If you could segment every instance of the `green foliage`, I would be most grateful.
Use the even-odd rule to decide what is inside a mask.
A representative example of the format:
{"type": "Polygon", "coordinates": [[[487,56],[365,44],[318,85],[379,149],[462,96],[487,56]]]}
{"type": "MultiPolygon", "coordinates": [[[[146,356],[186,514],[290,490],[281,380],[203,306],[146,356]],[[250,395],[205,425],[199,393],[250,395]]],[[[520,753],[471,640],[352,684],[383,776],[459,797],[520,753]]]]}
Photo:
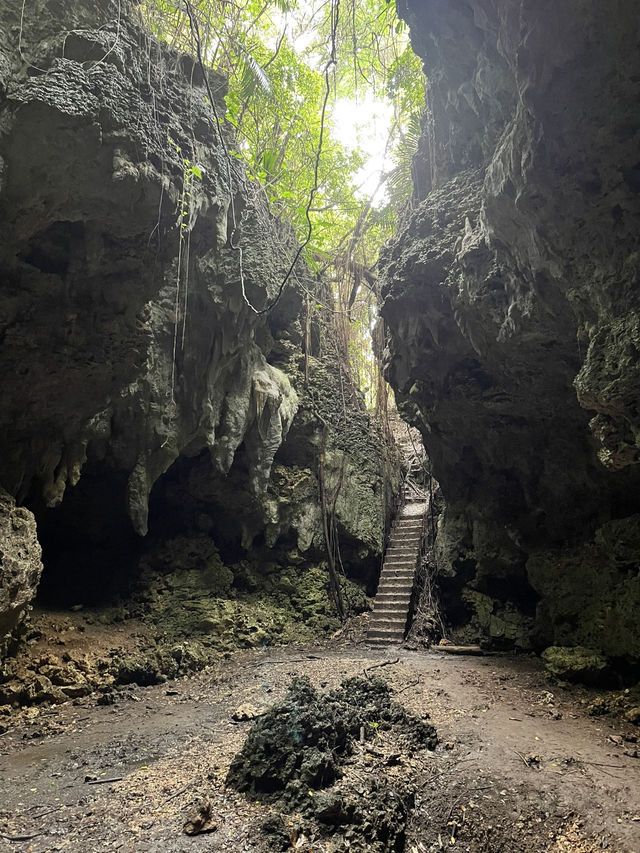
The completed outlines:
{"type": "MultiPolygon", "coordinates": [[[[263,184],[276,214],[285,217],[297,230],[306,228],[305,208],[313,183],[315,157],[319,143],[322,105],[325,86],[323,71],[331,60],[330,3],[287,0],[194,0],[190,7],[198,22],[204,60],[228,76],[227,119],[237,130],[236,154],[241,156],[253,177],[263,184]]],[[[358,237],[360,260],[371,268],[376,261],[376,250],[394,225],[394,210],[405,203],[410,194],[410,161],[415,150],[424,93],[420,64],[408,45],[405,25],[396,16],[394,3],[381,0],[341,0],[336,29],[336,60],[331,69],[334,96],[353,100],[370,90],[393,105],[394,116],[387,148],[393,164],[382,183],[387,185],[387,215],[366,214],[366,227],[360,227],[358,237]]],[[[364,162],[364,152],[347,148],[340,140],[340,128],[333,125],[330,110],[319,167],[319,189],[312,209],[314,233],[306,255],[312,261],[332,259],[343,247],[346,235],[354,230],[368,202],[357,190],[354,177],[364,162]]],[[[144,19],[155,34],[177,48],[194,54],[196,47],[184,0],[145,0],[144,19]]]]}
{"type": "Polygon", "coordinates": [[[336,310],[349,315],[351,345],[345,340],[342,356],[353,368],[355,382],[371,371],[370,335],[373,318],[372,286],[379,247],[391,234],[412,193],[411,160],[417,148],[424,97],[424,80],[420,62],[410,49],[405,24],[396,16],[395,3],[377,0],[211,0],[143,0],[143,17],[155,35],[181,50],[196,55],[198,38],[203,60],[229,77],[226,120],[235,128],[237,138],[230,155],[244,160],[250,179],[262,183],[274,214],[290,222],[303,242],[308,234],[307,206],[312,227],[304,258],[314,271],[330,274],[336,284],[336,310]],[[331,111],[338,98],[355,104],[371,93],[391,106],[385,165],[376,193],[371,186],[364,193],[356,183],[367,156],[362,146],[346,145],[331,111]],[[328,71],[331,93],[324,124],[322,118],[328,71]],[[321,139],[321,157],[317,159],[321,139]]]}

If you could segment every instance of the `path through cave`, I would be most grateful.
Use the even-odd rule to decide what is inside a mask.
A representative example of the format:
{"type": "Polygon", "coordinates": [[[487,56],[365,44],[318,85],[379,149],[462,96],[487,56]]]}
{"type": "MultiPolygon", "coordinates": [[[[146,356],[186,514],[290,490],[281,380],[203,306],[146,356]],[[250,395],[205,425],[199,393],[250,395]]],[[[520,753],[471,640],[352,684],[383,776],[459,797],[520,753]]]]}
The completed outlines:
{"type": "MultiPolygon", "coordinates": [[[[383,812],[375,791],[386,790],[386,807],[399,795],[404,803],[393,829],[407,850],[438,850],[444,844],[465,850],[512,853],[593,853],[601,849],[635,850],[640,789],[636,727],[606,714],[601,693],[585,688],[552,685],[533,659],[500,657],[454,659],[436,651],[422,653],[377,651],[342,639],[329,645],[239,652],[202,674],[153,687],[128,686],[102,695],[110,698],[97,704],[89,696],[40,714],[32,713],[3,738],[1,837],[14,845],[26,837],[33,853],[49,853],[63,842],[62,849],[81,850],[181,851],[197,843],[209,850],[267,852],[284,849],[324,849],[324,845],[367,836],[371,847],[382,836],[370,834],[383,812]],[[281,699],[291,678],[303,676],[327,690],[366,670],[370,679],[380,672],[408,711],[429,717],[440,740],[435,752],[409,751],[386,727],[378,727],[364,745],[356,742],[338,783],[325,789],[305,786],[303,806],[290,816],[275,803],[255,796],[248,798],[223,785],[230,764],[259,714],[281,699]],[[188,839],[183,829],[205,805],[212,817],[206,833],[188,839]],[[325,810],[339,799],[359,805],[334,825],[325,810]]],[[[93,640],[68,628],[57,634],[73,655],[93,640]]]]}

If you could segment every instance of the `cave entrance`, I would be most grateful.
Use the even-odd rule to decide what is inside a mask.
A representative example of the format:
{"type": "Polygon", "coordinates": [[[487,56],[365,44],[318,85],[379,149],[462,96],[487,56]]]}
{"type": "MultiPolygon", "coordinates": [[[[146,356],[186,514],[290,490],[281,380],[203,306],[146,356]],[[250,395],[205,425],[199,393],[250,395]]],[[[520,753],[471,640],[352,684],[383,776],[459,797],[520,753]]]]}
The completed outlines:
{"type": "Polygon", "coordinates": [[[134,531],[126,511],[126,494],[127,474],[116,472],[99,462],[87,462],[77,486],[67,486],[61,505],[49,509],[38,496],[25,502],[36,518],[39,538],[42,548],[43,572],[36,603],[45,608],[68,608],[80,605],[92,607],[113,604],[128,593],[135,578],[142,542],[134,531]]]}
{"type": "Polygon", "coordinates": [[[195,457],[180,456],[154,485],[149,498],[149,536],[151,540],[168,539],[180,536],[208,536],[214,543],[225,563],[230,564],[245,558],[248,552],[258,549],[264,541],[263,523],[252,498],[249,486],[249,470],[245,459],[244,444],[237,449],[231,470],[225,475],[216,472],[212,463],[209,450],[204,450],[195,457]],[[251,538],[251,545],[247,548],[243,547],[243,539],[251,538]]]}

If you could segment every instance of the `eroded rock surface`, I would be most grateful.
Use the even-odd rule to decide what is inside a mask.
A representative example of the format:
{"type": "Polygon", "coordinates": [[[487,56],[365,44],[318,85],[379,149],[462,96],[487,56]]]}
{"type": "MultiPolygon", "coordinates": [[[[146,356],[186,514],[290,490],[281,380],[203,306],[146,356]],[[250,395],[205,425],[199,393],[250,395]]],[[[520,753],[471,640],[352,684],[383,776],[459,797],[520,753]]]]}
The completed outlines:
{"type": "Polygon", "coordinates": [[[638,411],[639,139],[640,57],[637,50],[640,21],[637,5],[628,0],[605,5],[595,2],[544,3],[468,0],[459,3],[402,1],[397,4],[409,23],[414,47],[423,58],[429,82],[424,134],[417,160],[414,208],[384,258],[384,317],[391,331],[389,375],[404,411],[420,429],[447,502],[439,544],[442,589],[452,622],[472,637],[489,636],[501,645],[549,645],[561,634],[574,638],[589,633],[597,647],[614,656],[637,655],[638,624],[627,621],[615,638],[600,627],[622,596],[639,605],[637,584],[638,550],[608,572],[605,583],[596,582],[597,570],[590,562],[561,580],[533,569],[539,550],[553,551],[568,542],[589,549],[596,528],[638,511],[638,411]],[[575,592],[590,605],[577,613],[569,600],[575,592]],[[566,599],[555,598],[558,585],[566,582],[566,599]]]}
{"type": "Polygon", "coordinates": [[[17,507],[12,497],[0,489],[0,658],[5,654],[12,640],[12,633],[24,618],[27,607],[35,594],[42,570],[41,549],[37,539],[35,520],[32,513],[21,507],[17,507]]]}
{"type": "MultiPolygon", "coordinates": [[[[423,718],[409,712],[391,698],[389,686],[380,678],[353,677],[345,680],[339,687],[323,695],[314,688],[307,677],[292,678],[284,699],[270,708],[252,725],[242,750],[233,758],[225,783],[253,798],[270,801],[287,813],[302,815],[301,834],[307,833],[310,837],[329,834],[333,848],[388,853],[404,850],[406,825],[414,803],[414,791],[407,782],[399,785],[381,778],[366,780],[356,793],[339,781],[350,755],[382,731],[392,732],[401,748],[411,753],[424,749],[435,750],[438,740],[435,728],[423,718]]],[[[285,815],[274,814],[261,825],[274,849],[289,849],[292,840],[284,828],[288,824],[285,815]]]]}
{"type": "MultiPolygon", "coordinates": [[[[202,77],[189,59],[166,50],[125,17],[118,32],[109,16],[103,29],[70,34],[72,20],[52,20],[53,10],[44,4],[42,21],[27,15],[23,29],[22,63],[12,43],[15,71],[9,79],[1,120],[0,154],[4,163],[0,202],[4,222],[2,268],[9,285],[3,296],[4,335],[3,424],[7,446],[19,450],[3,456],[0,480],[22,499],[36,489],[49,507],[61,503],[66,486],[76,484],[88,454],[128,473],[125,499],[135,530],[146,533],[148,496],[155,481],[181,453],[208,448],[218,469],[227,472],[239,445],[255,431],[262,440],[253,442],[252,477],[257,488],[267,480],[271,461],[297,410],[297,397],[286,376],[267,360],[273,347],[272,326],[294,320],[300,297],[290,288],[276,315],[257,317],[248,304],[252,299],[260,309],[274,296],[295,245],[291,236],[271,218],[264,198],[225,155],[202,77]],[[32,26],[47,26],[49,38],[35,42],[32,26]],[[30,64],[42,70],[37,76],[26,73],[30,64]]],[[[211,74],[211,88],[221,100],[224,80],[211,74]]],[[[10,4],[4,14],[9,24],[20,4],[10,4]]]]}
{"type": "MultiPolygon", "coordinates": [[[[268,582],[277,587],[276,571],[292,586],[298,564],[315,592],[323,547],[317,473],[324,414],[312,414],[302,372],[301,292],[316,285],[300,260],[282,288],[298,246],[291,231],[272,216],[263,189],[247,180],[239,160],[229,156],[230,130],[216,120],[224,111],[225,80],[211,70],[206,81],[198,64],[155,40],[140,24],[135,2],[61,4],[53,0],[27,5],[10,0],[0,10],[0,242],[2,369],[0,373],[0,484],[36,513],[45,555],[44,593],[66,605],[94,604],[117,594],[126,579],[146,570],[167,576],[166,549],[177,552],[170,589],[220,599],[218,621],[234,620],[235,609],[224,599],[232,582],[239,591],[268,582]],[[220,584],[197,554],[175,544],[206,537],[220,544],[226,563],[239,566],[251,547],[256,561],[220,584]],[[300,408],[302,415],[294,448],[272,468],[300,408]]],[[[363,576],[379,561],[391,487],[383,455],[361,403],[349,400],[343,412],[344,430],[368,435],[353,459],[332,434],[325,443],[327,481],[344,480],[335,508],[349,558],[368,560],[363,576]]],[[[323,395],[336,396],[336,374],[310,386],[332,385],[323,395]]],[[[313,374],[324,372],[320,351],[313,374]]]]}

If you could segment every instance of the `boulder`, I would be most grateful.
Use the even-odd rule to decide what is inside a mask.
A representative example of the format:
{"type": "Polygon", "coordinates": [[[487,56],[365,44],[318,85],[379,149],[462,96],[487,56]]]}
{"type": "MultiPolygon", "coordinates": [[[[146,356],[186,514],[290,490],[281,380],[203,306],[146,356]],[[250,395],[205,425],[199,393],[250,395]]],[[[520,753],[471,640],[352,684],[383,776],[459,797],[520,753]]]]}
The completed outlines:
{"type": "Polygon", "coordinates": [[[573,647],[551,646],[544,650],[542,654],[542,659],[549,673],[558,679],[589,684],[596,684],[602,682],[608,670],[608,663],[606,657],[594,650],[579,646],[573,647]]]}
{"type": "Polygon", "coordinates": [[[23,620],[30,604],[36,593],[42,570],[41,549],[37,538],[36,523],[33,514],[23,507],[17,507],[14,499],[3,490],[0,490],[0,659],[6,654],[15,631],[23,620]]]}

